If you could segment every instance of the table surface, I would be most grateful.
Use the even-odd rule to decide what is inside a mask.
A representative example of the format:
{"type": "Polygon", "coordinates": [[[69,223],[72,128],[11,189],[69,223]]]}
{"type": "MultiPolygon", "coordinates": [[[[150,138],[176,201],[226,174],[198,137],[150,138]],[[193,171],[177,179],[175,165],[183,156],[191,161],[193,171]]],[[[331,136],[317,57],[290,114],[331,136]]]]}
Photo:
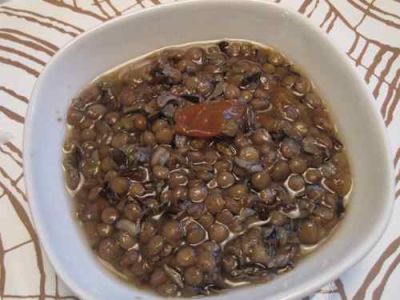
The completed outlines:
{"type": "MultiPolygon", "coordinates": [[[[66,43],[85,31],[120,15],[173,1],[155,0],[99,0],[95,1],[75,0],[12,1],[4,3],[0,0],[0,11],[0,299],[78,299],[58,278],[42,249],[30,217],[23,179],[22,152],[24,117],[28,106],[30,93],[38,76],[52,56],[66,43]]],[[[376,108],[381,114],[390,137],[396,178],[396,198],[400,197],[400,106],[400,0],[277,0],[271,1],[290,8],[305,16],[329,36],[332,41],[346,54],[374,96],[376,108]]],[[[306,298],[315,299],[400,299],[400,205],[397,199],[389,226],[378,244],[364,259],[333,282],[306,298]]]]}

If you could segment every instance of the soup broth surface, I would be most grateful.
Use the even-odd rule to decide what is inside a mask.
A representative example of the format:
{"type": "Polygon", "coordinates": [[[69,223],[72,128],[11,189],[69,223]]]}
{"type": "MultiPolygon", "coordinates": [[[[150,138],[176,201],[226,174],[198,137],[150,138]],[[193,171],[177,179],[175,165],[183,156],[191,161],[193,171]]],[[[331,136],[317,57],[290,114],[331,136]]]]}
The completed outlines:
{"type": "Polygon", "coordinates": [[[68,130],[64,147],[64,163],[66,186],[74,201],[77,218],[93,251],[112,271],[131,284],[169,297],[208,295],[238,286],[266,282],[295,267],[297,262],[327,238],[346,212],[344,203],[351,189],[352,181],[346,152],[326,107],[310,81],[296,66],[276,50],[246,41],[230,40],[164,48],[105,73],[89,84],[73,99],[67,115],[68,130]]]}

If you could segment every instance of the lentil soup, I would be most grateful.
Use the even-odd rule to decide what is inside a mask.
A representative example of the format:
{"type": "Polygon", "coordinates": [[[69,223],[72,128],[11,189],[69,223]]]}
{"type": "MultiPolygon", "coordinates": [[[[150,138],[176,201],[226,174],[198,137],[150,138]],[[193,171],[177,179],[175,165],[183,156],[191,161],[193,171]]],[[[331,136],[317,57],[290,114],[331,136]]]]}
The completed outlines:
{"type": "Polygon", "coordinates": [[[343,216],[352,181],[346,153],[326,107],[311,83],[300,70],[276,50],[246,41],[231,40],[193,44],[163,49],[128,63],[101,76],[91,83],[73,100],[67,115],[68,130],[63,151],[66,186],[74,201],[77,218],[91,247],[97,256],[124,279],[138,287],[147,288],[165,296],[193,296],[214,294],[232,287],[269,281],[281,273],[291,270],[301,258],[327,238],[343,216]]]}

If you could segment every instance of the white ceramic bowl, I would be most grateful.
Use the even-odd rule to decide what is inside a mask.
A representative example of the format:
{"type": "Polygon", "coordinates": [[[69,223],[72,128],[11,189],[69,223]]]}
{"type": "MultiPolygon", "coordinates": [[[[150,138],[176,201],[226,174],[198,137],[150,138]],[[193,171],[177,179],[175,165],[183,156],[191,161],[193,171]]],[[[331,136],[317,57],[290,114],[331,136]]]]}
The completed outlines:
{"type": "Polygon", "coordinates": [[[65,193],[62,166],[62,147],[65,130],[65,115],[71,99],[84,86],[101,73],[130,59],[165,46],[197,41],[231,38],[247,39],[274,46],[303,68],[319,89],[335,117],[349,154],[354,177],[354,188],[345,218],[331,239],[313,254],[306,258],[293,270],[266,284],[237,289],[208,299],[294,299],[311,293],[327,282],[334,279],[364,256],[381,236],[390,216],[392,201],[392,167],[383,124],[373,105],[373,101],[362,81],[357,76],[344,55],[329,42],[328,37],[313,26],[303,17],[282,7],[257,1],[225,0],[184,2],[150,9],[111,21],[82,35],[58,52],[42,73],[31,97],[26,123],[24,155],[26,184],[34,220],[44,247],[58,273],[71,288],[84,299],[124,300],[129,299],[156,299],[160,297],[146,291],[132,288],[117,280],[102,268],[82,239],[77,225],[71,214],[71,201],[65,193]]]}

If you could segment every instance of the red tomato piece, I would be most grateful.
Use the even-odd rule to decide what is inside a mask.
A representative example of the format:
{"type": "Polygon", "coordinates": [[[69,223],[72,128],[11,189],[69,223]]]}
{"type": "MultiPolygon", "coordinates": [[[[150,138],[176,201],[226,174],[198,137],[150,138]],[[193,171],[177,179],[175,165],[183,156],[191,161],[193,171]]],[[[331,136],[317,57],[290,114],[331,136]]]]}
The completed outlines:
{"type": "Polygon", "coordinates": [[[237,100],[218,100],[220,101],[205,102],[193,105],[188,105],[178,109],[175,114],[175,126],[176,132],[189,136],[204,138],[214,137],[222,134],[222,129],[224,121],[231,119],[241,122],[245,111],[246,104],[237,100]]]}

